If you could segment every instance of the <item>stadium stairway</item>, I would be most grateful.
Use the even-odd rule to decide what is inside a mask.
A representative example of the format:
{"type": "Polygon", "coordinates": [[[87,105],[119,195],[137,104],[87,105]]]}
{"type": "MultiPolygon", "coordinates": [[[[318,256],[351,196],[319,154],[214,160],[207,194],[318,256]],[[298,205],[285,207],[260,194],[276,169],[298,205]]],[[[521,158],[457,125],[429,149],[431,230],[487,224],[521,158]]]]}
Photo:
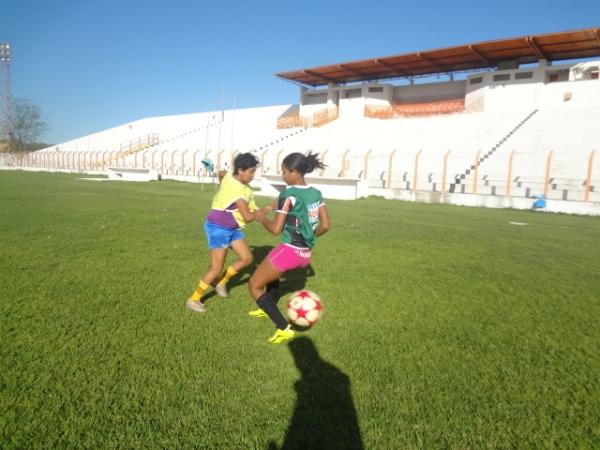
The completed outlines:
{"type": "MultiPolygon", "coordinates": [[[[478,165],[481,166],[485,160],[489,158],[502,146],[538,112],[538,109],[535,109],[531,112],[512,129],[497,143],[486,153],[479,159],[478,165]]],[[[449,185],[449,193],[457,192],[458,185],[462,187],[462,193],[465,193],[465,182],[467,178],[476,167],[476,165],[472,165],[462,173],[457,175],[454,182],[449,185]]]]}
{"type": "MultiPolygon", "coordinates": [[[[135,154],[142,152],[141,154],[144,155],[150,151],[156,151],[161,150],[179,141],[190,138],[219,124],[219,121],[203,126],[183,131],[180,131],[176,134],[146,147],[137,149],[138,150],[120,153],[111,158],[118,161],[121,157],[123,167],[136,168],[137,166],[137,158],[135,158],[135,154]]],[[[104,165],[100,164],[101,168],[104,165]]]]}
{"type": "Polygon", "coordinates": [[[133,140],[126,141],[120,145],[121,150],[115,153],[117,154],[111,154],[102,160],[95,163],[94,166],[96,169],[103,168],[110,165],[114,162],[118,163],[119,159],[125,160],[127,156],[154,148],[160,143],[159,135],[156,133],[150,133],[146,135],[133,140]]]}
{"type": "MultiPolygon", "coordinates": [[[[277,147],[290,140],[305,133],[306,129],[303,128],[299,129],[290,130],[285,134],[272,136],[263,140],[264,143],[250,143],[234,150],[228,157],[233,158],[237,153],[250,152],[254,153],[259,159],[264,159],[264,155],[268,152],[274,153],[277,147]]],[[[192,148],[197,145],[198,135],[209,128],[220,124],[217,122],[206,127],[195,128],[175,136],[162,142],[157,146],[153,147],[150,151],[169,151],[169,154],[178,152],[177,148],[192,148]]],[[[202,169],[200,164],[195,165],[192,160],[194,157],[194,152],[189,152],[181,168],[181,163],[177,166],[166,163],[167,167],[152,167],[171,175],[196,176],[200,176],[202,169]],[[192,167],[197,167],[196,173],[193,173],[192,167]]],[[[127,161],[126,166],[134,167],[137,164],[135,160],[131,159],[127,161]]],[[[171,155],[166,159],[171,161],[171,155]]],[[[263,160],[260,164],[264,164],[263,160]]]]}
{"type": "Polygon", "coordinates": [[[265,151],[272,150],[277,144],[281,144],[286,140],[294,137],[302,133],[306,132],[307,128],[300,128],[286,135],[282,136],[278,138],[274,138],[271,142],[260,145],[255,148],[251,149],[251,152],[255,153],[259,151],[265,151]]]}

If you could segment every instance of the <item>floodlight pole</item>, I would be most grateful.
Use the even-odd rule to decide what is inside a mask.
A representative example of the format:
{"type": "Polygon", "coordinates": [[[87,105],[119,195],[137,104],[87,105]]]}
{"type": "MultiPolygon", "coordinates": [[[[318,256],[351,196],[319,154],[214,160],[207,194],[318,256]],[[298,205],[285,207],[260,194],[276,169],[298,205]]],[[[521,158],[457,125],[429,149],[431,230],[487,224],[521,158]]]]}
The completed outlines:
{"type": "Polygon", "coordinates": [[[2,110],[0,110],[0,139],[4,139],[7,143],[12,129],[10,117],[11,105],[11,89],[10,74],[11,48],[9,43],[0,43],[0,100],[2,103],[2,110]]]}
{"type": "Polygon", "coordinates": [[[222,85],[221,90],[221,110],[220,112],[221,116],[219,121],[218,138],[217,149],[220,151],[221,147],[222,125],[224,121],[224,104],[223,106],[224,100],[224,88],[222,85]]]}
{"type": "Polygon", "coordinates": [[[209,129],[211,125],[210,122],[212,111],[212,100],[209,100],[209,109],[207,121],[206,130],[205,141],[205,145],[204,150],[206,154],[208,147],[208,137],[209,129]]]}
{"type": "Polygon", "coordinates": [[[233,100],[233,104],[232,115],[231,122],[232,120],[231,129],[231,151],[233,151],[234,145],[235,117],[236,102],[236,98],[234,95],[233,100]]]}

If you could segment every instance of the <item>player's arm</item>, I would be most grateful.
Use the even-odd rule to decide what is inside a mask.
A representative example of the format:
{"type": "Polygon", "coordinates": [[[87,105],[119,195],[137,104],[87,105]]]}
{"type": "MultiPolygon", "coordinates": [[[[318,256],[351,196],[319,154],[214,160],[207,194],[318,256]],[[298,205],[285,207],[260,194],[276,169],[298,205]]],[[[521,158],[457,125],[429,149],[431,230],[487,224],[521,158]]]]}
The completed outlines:
{"type": "MultiPolygon", "coordinates": [[[[292,208],[295,200],[293,197],[280,197],[276,206],[277,207],[276,214],[271,220],[265,217],[260,221],[266,230],[275,235],[279,235],[283,230],[287,214],[292,208]]],[[[269,206],[275,206],[274,204],[269,206]]]]}
{"type": "Polygon", "coordinates": [[[277,207],[277,202],[273,201],[275,202],[270,203],[262,208],[260,209],[265,209],[269,212],[275,210],[277,207]]]}
{"type": "MultiPolygon", "coordinates": [[[[275,210],[277,205],[274,201],[273,203],[266,205],[258,209],[263,215],[267,214],[275,210]]],[[[260,219],[255,219],[258,220],[260,219]]]]}
{"type": "Polygon", "coordinates": [[[266,212],[261,210],[250,211],[248,203],[245,199],[240,198],[235,202],[235,206],[237,207],[245,222],[248,223],[254,220],[261,220],[264,216],[266,212]]]}
{"type": "Polygon", "coordinates": [[[329,230],[331,225],[328,212],[325,204],[322,204],[319,208],[318,212],[319,216],[319,224],[315,232],[316,236],[320,236],[324,234],[329,230]]]}
{"type": "Polygon", "coordinates": [[[282,232],[287,214],[287,212],[278,211],[274,218],[270,220],[265,216],[261,221],[262,224],[266,230],[275,235],[279,235],[282,232]]]}

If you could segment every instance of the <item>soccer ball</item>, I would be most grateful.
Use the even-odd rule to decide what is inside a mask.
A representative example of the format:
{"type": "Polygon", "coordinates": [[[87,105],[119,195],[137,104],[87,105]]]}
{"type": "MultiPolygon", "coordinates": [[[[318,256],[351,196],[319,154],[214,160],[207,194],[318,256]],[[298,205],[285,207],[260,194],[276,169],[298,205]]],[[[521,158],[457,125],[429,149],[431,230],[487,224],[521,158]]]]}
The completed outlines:
{"type": "Polygon", "coordinates": [[[320,298],[316,293],[306,290],[301,290],[294,293],[289,297],[286,308],[287,315],[290,321],[295,325],[307,329],[313,326],[319,319],[323,312],[323,304],[320,298]]]}

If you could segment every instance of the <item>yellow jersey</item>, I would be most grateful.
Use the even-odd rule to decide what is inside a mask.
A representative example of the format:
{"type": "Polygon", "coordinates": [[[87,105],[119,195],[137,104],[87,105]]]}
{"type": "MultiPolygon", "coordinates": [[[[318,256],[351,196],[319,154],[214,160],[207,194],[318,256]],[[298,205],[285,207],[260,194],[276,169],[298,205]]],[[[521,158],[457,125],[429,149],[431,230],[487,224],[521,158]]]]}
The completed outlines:
{"type": "Polygon", "coordinates": [[[215,195],[213,199],[210,212],[206,218],[211,222],[229,228],[238,228],[242,229],[247,225],[241,213],[234,203],[241,199],[248,203],[248,208],[251,212],[258,209],[254,197],[251,187],[235,179],[230,171],[223,177],[218,191],[215,195]]]}

